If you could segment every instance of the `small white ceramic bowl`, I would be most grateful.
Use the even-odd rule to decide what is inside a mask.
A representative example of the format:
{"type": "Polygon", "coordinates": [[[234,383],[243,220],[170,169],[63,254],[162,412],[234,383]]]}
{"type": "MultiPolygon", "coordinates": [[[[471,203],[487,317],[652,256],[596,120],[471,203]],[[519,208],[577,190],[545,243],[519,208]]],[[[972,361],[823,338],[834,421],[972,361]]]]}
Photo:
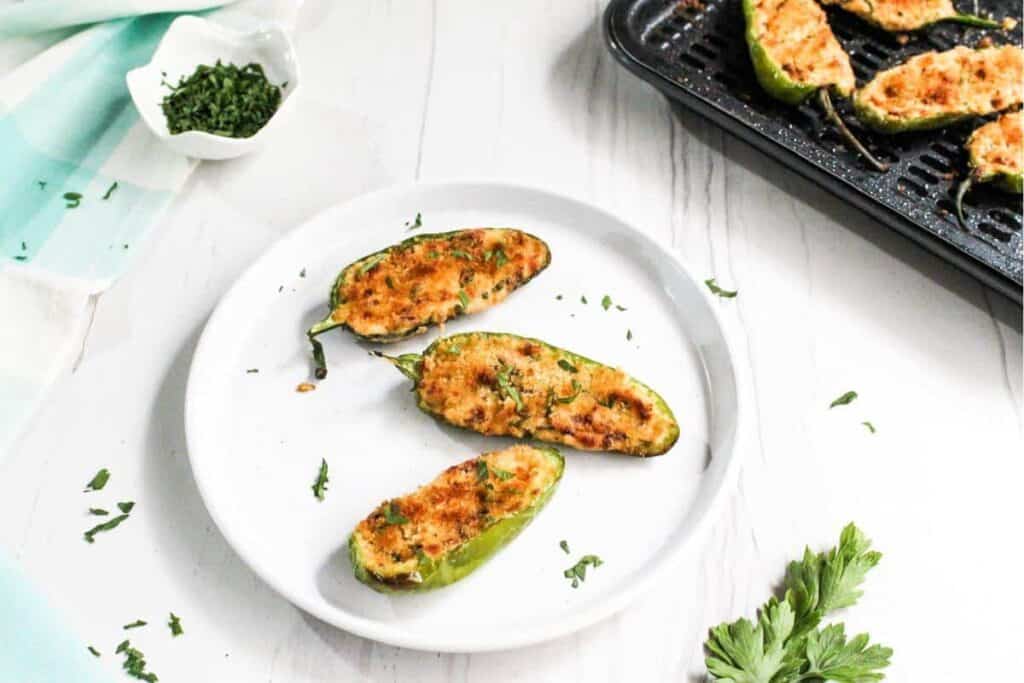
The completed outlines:
{"type": "Polygon", "coordinates": [[[300,85],[298,64],[292,43],[284,31],[276,25],[268,25],[249,33],[237,32],[196,16],[183,16],[176,19],[170,26],[149,63],[126,74],[127,85],[138,113],[153,133],[174,150],[189,157],[212,160],[234,158],[260,148],[293,106],[292,100],[300,85]],[[231,138],[198,131],[189,131],[175,135],[170,134],[161,106],[162,100],[170,91],[161,81],[177,84],[180,78],[190,76],[200,64],[212,65],[218,60],[240,66],[253,62],[261,64],[269,81],[277,86],[286,83],[279,108],[263,128],[249,138],[231,138]]]}

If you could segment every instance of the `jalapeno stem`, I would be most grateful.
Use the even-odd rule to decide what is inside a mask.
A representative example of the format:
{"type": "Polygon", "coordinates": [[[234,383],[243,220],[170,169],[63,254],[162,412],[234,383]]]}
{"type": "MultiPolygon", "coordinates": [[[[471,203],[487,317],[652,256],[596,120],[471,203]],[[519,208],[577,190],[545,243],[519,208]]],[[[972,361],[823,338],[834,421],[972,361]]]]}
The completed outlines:
{"type": "Polygon", "coordinates": [[[963,210],[963,202],[964,198],[976,180],[975,176],[972,172],[959,184],[955,198],[955,206],[960,224],[965,230],[969,229],[963,210]]]}
{"type": "Polygon", "coordinates": [[[988,28],[999,28],[1002,24],[997,21],[970,14],[957,14],[948,18],[949,21],[977,27],[988,28]]]}
{"type": "Polygon", "coordinates": [[[322,380],[327,376],[327,370],[325,357],[322,345],[315,337],[320,334],[341,325],[343,323],[337,323],[330,316],[312,326],[307,332],[307,336],[312,347],[312,354],[314,362],[314,374],[316,378],[322,380]]]}
{"type": "Polygon", "coordinates": [[[379,351],[370,351],[371,355],[385,359],[392,363],[400,372],[411,380],[417,385],[422,377],[422,355],[413,353],[403,354],[396,357],[385,354],[379,351]]]}
{"type": "Polygon", "coordinates": [[[822,88],[818,91],[818,100],[826,116],[836,127],[843,138],[851,147],[861,155],[877,170],[881,172],[887,171],[889,166],[875,158],[847,127],[841,116],[836,112],[827,88],[822,88]]]}

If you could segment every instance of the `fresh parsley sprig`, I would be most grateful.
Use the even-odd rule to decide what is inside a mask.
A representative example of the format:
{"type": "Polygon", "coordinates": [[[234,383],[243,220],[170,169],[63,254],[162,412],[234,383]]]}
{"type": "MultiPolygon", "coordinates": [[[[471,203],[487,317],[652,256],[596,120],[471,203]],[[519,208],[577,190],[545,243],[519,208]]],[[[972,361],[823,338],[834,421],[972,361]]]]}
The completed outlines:
{"type": "Polygon", "coordinates": [[[870,540],[851,523],[841,533],[839,545],[828,552],[816,554],[807,549],[802,559],[790,563],[785,580],[786,591],[782,600],[772,598],[761,608],[756,625],[744,618],[712,628],[705,646],[709,654],[705,660],[709,673],[720,683],[798,683],[802,681],[833,681],[837,683],[868,683],[885,678],[880,670],[888,666],[893,650],[878,644],[868,646],[868,634],[857,635],[848,641],[842,624],[834,624],[818,629],[821,620],[832,611],[853,605],[862,594],[860,587],[868,570],[878,563],[882,554],[870,550],[870,540]]]}

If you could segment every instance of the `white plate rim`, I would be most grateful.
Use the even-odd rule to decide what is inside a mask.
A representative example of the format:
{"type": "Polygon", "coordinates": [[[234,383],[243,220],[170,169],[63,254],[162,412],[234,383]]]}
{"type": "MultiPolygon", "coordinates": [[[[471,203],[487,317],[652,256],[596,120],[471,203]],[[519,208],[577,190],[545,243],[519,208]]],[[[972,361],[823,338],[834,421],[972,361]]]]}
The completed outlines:
{"type": "Polygon", "coordinates": [[[246,283],[251,273],[276,251],[301,238],[307,227],[320,221],[328,214],[341,213],[361,203],[379,202],[415,191],[442,191],[461,186],[535,193],[554,200],[580,205],[620,224],[636,238],[671,259],[699,290],[699,281],[675,251],[667,248],[636,227],[628,220],[605,207],[562,192],[518,182],[453,178],[444,180],[404,182],[362,194],[325,208],[302,222],[268,247],[240,273],[218,302],[203,329],[194,351],[186,384],[184,415],[187,451],[193,478],[208,513],[231,548],[259,579],[291,603],[320,620],[350,633],[389,645],[423,651],[457,653],[474,653],[516,649],[542,643],[572,634],[616,614],[649,590],[676,565],[703,535],[722,502],[725,493],[732,489],[739,465],[739,439],[745,413],[735,363],[735,349],[720,314],[705,295],[704,301],[726,350],[727,374],[734,388],[734,428],[725,449],[714,452],[714,457],[727,459],[719,487],[713,492],[704,512],[670,551],[653,560],[650,572],[602,602],[580,610],[556,623],[548,622],[497,641],[485,633],[456,642],[444,637],[431,638],[410,634],[400,627],[388,625],[336,608],[327,611],[318,603],[309,601],[258,569],[259,563],[247,554],[219,513],[217,504],[204,482],[202,460],[195,455],[202,449],[196,442],[197,402],[192,399],[202,381],[201,362],[217,322],[246,283]]]}

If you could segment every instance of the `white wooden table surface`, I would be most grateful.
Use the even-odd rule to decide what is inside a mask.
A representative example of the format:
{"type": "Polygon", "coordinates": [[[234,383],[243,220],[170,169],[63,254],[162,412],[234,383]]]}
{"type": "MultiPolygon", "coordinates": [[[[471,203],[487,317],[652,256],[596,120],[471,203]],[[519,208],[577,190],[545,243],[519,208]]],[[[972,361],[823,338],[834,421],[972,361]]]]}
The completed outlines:
{"type": "MultiPolygon", "coordinates": [[[[202,164],[130,274],[100,298],[75,371],[60,381],[29,432],[0,469],[4,501],[0,536],[85,640],[109,651],[122,636],[121,625],[139,617],[161,625],[170,610],[180,615],[187,634],[172,642],[162,625],[132,634],[162,681],[555,681],[698,681],[703,674],[701,644],[709,625],[754,612],[804,545],[831,546],[844,522],[855,520],[886,554],[846,623],[895,648],[891,681],[966,681],[1020,647],[1024,590],[1020,581],[1024,470],[1020,309],[695,116],[674,111],[659,94],[619,68],[604,49],[598,23],[604,3],[526,0],[515,3],[324,1],[305,3],[296,36],[305,82],[294,117],[266,152],[233,162],[202,164]],[[674,578],[614,618],[567,638],[520,651],[465,656],[400,650],[346,634],[303,614],[262,584],[228,547],[200,502],[187,462],[182,417],[185,382],[195,342],[212,307],[244,267],[279,237],[325,207],[398,181],[451,178],[504,178],[564,191],[615,210],[679,252],[694,269],[741,293],[718,303],[736,343],[747,412],[738,482],[702,544],[694,547],[674,578]],[[100,466],[111,469],[110,495],[139,502],[131,522],[91,546],[80,541],[87,524],[81,487],[100,466]],[[830,400],[852,388],[861,397],[849,407],[828,410],[830,400]]],[[[116,671],[114,657],[97,662],[116,671]]]]}

